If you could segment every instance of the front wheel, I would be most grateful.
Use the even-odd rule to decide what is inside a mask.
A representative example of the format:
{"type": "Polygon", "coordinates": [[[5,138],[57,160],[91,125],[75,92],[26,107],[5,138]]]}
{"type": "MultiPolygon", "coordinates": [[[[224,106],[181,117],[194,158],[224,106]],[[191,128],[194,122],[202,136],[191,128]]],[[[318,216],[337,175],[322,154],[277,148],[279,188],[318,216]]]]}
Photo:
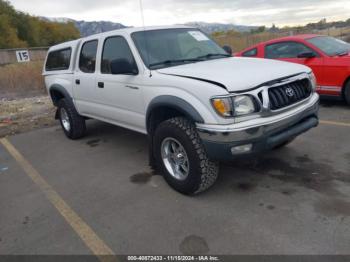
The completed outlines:
{"type": "Polygon", "coordinates": [[[195,125],[185,118],[180,117],[176,117],[161,123],[156,130],[154,136],[154,153],[159,168],[168,184],[178,192],[189,195],[199,193],[204,191],[211,187],[217,179],[219,171],[219,167],[218,163],[209,160],[201,141],[196,131],[195,125]]]}

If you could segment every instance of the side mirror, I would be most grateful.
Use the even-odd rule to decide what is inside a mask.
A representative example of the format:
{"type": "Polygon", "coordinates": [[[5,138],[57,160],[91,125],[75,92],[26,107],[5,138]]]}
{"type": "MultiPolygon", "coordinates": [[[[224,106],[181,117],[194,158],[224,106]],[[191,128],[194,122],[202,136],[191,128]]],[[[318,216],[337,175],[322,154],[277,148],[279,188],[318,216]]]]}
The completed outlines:
{"type": "Polygon", "coordinates": [[[135,64],[131,64],[127,59],[116,59],[110,62],[111,73],[114,75],[122,74],[129,75],[134,75],[138,74],[138,70],[135,64]]]}
{"type": "Polygon", "coordinates": [[[296,57],[301,58],[312,58],[316,57],[316,54],[313,52],[303,52],[305,53],[301,53],[296,57]]]}
{"type": "Polygon", "coordinates": [[[227,45],[225,45],[224,47],[223,45],[223,49],[229,54],[232,55],[233,53],[233,51],[231,47],[227,45]]]}

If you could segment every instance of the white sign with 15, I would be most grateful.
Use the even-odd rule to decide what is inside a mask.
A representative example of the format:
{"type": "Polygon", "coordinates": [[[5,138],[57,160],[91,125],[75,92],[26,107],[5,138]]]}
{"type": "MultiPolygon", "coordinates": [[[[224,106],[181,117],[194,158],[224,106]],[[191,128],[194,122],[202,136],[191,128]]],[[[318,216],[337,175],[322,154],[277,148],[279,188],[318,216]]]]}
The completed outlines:
{"type": "Polygon", "coordinates": [[[30,62],[30,60],[29,51],[27,50],[18,50],[20,51],[16,51],[17,62],[21,63],[26,62],[30,62]]]}

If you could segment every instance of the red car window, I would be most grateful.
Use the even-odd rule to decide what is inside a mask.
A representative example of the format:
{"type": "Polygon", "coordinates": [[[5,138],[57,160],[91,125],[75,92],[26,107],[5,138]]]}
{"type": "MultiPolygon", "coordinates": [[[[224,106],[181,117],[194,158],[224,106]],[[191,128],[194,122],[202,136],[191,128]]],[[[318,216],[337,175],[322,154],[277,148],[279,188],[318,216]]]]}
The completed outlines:
{"type": "Polygon", "coordinates": [[[312,49],[301,43],[295,42],[279,42],[281,43],[276,43],[268,45],[265,48],[265,57],[267,58],[274,59],[293,58],[297,58],[301,53],[312,52],[316,54],[314,55],[317,55],[312,49]]]}
{"type": "Polygon", "coordinates": [[[243,54],[242,52],[242,56],[247,57],[253,57],[257,56],[257,48],[253,48],[255,49],[251,49],[247,51],[246,50],[243,54]]]}
{"type": "Polygon", "coordinates": [[[350,52],[350,44],[343,41],[342,40],[331,37],[323,36],[318,36],[320,37],[316,37],[309,39],[307,39],[308,42],[314,45],[325,53],[330,56],[333,56],[341,54],[346,54],[350,52]]]}

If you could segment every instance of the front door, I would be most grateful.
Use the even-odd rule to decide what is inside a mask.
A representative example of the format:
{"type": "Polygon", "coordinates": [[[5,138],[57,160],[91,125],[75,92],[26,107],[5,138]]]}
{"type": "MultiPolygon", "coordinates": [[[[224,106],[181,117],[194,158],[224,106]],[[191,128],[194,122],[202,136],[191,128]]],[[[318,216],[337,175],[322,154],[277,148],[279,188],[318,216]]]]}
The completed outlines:
{"type": "Polygon", "coordinates": [[[133,55],[128,43],[124,37],[120,36],[113,36],[105,39],[102,50],[100,71],[97,75],[96,80],[99,96],[99,111],[101,114],[101,118],[103,118],[107,121],[113,122],[121,126],[140,131],[145,131],[145,109],[144,105],[142,81],[143,75],[140,75],[133,55]],[[123,68],[114,68],[117,67],[123,67],[123,63],[132,66],[132,72],[124,72],[123,68]]]}
{"type": "Polygon", "coordinates": [[[301,64],[310,67],[313,71],[317,79],[319,86],[324,80],[324,66],[323,68],[324,62],[324,58],[315,51],[302,43],[293,41],[283,41],[285,42],[280,42],[268,45],[265,48],[265,57],[268,58],[277,59],[283,61],[301,64]],[[299,58],[298,56],[304,53],[313,53],[316,57],[308,58],[299,58]]]}

